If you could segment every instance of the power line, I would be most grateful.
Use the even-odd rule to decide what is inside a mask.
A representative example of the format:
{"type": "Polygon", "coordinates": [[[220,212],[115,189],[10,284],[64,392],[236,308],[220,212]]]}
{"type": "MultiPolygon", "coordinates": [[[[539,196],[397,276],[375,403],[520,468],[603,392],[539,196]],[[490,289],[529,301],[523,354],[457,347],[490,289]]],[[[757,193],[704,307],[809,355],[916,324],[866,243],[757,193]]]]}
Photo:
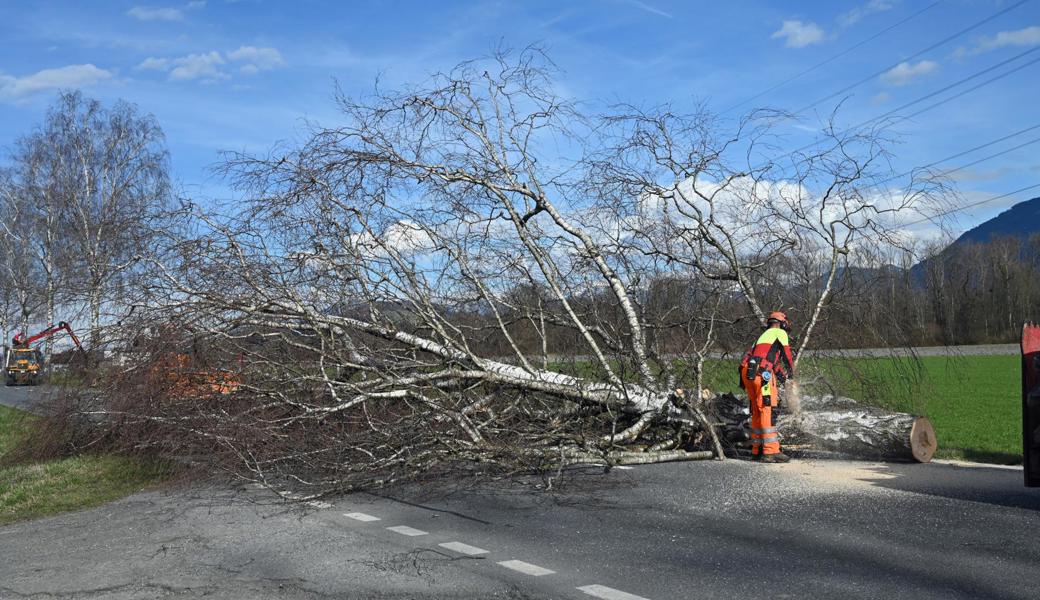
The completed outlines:
{"type": "MultiPolygon", "coordinates": [[[[854,126],[845,128],[845,131],[852,131],[891,116],[904,109],[918,104],[1004,66],[1033,52],[1040,51],[1040,47],[1035,47],[998,63],[985,68],[940,89],[927,94],[880,115],[866,120],[854,126]]],[[[959,92],[902,118],[899,120],[906,120],[924,113],[1013,74],[1040,61],[1040,57],[1032,60],[959,92]]],[[[813,147],[821,141],[815,140],[787,153],[778,158],[788,157],[813,147]]],[[[757,168],[765,167],[773,160],[761,165],[757,168]]]]}
{"type": "MultiPolygon", "coordinates": [[[[975,147],[912,169],[876,182],[876,186],[910,175],[914,173],[969,154],[1033,130],[1040,129],[1040,123],[975,147]]],[[[1040,137],[1034,139],[954,168],[943,171],[943,174],[953,173],[1006,154],[1030,145],[1040,142],[1040,137]]]]}
{"type": "Polygon", "coordinates": [[[891,64],[876,72],[860,80],[810,104],[794,112],[795,115],[803,113],[828,100],[838,97],[855,88],[881,75],[902,63],[910,61],[946,44],[955,39],[986,24],[995,19],[1028,2],[1030,0],[1021,0],[981,20],[976,22],[961,30],[895,63],[891,64]]]}
{"type": "Polygon", "coordinates": [[[719,114],[724,114],[749,103],[794,81],[811,72],[844,56],[904,24],[940,4],[942,0],[937,1],[885,28],[875,34],[832,56],[798,73],[747,99],[724,110],[719,114]]]}
{"type": "Polygon", "coordinates": [[[976,160],[962,165],[958,167],[944,171],[943,174],[951,173],[965,169],[1000,156],[1008,154],[1012,152],[1031,145],[1040,142],[1040,138],[1035,138],[1031,140],[1001,151],[976,160]]]}
{"type": "Polygon", "coordinates": [[[989,160],[999,157],[1028,146],[1040,142],[1040,138],[1035,138],[1031,140],[1001,151],[962,165],[956,168],[943,171],[943,174],[947,174],[968,168],[989,160]]]}
{"type": "Polygon", "coordinates": [[[940,106],[996,81],[1000,80],[1025,68],[1040,62],[1040,58],[1036,58],[1011,70],[996,76],[947,98],[908,115],[904,119],[909,119],[940,106]]]}
{"type": "Polygon", "coordinates": [[[906,223],[896,225],[895,227],[909,227],[912,225],[917,225],[941,216],[946,216],[965,210],[1000,200],[1029,189],[1040,187],[1040,183],[1035,183],[1032,185],[1026,185],[1015,190],[982,200],[940,212],[930,216],[909,221],[906,223]]]}
{"type": "MultiPolygon", "coordinates": [[[[927,169],[947,161],[955,159],[1007,140],[1036,129],[1040,129],[1040,123],[1020,130],[991,141],[960,152],[958,153],[916,168],[915,170],[927,169]]],[[[907,172],[893,177],[893,179],[907,175],[914,171],[907,172]]],[[[884,181],[891,181],[889,179],[884,181]]]]}
{"type": "MultiPolygon", "coordinates": [[[[1039,45],[974,73],[957,81],[900,106],[851,128],[856,129],[870,123],[886,118],[912,106],[941,94],[974,79],[987,74],[1034,52],[1040,51],[1039,45]]],[[[1037,61],[1033,61],[1020,66],[999,76],[1001,78],[1032,64],[1037,61]]],[[[975,87],[961,92],[960,95],[979,89],[975,87]]],[[[993,79],[983,83],[979,87],[997,80],[993,79]]],[[[956,95],[949,98],[952,99],[961,96],[956,95]]],[[[942,102],[950,101],[947,99],[942,102]]]]}

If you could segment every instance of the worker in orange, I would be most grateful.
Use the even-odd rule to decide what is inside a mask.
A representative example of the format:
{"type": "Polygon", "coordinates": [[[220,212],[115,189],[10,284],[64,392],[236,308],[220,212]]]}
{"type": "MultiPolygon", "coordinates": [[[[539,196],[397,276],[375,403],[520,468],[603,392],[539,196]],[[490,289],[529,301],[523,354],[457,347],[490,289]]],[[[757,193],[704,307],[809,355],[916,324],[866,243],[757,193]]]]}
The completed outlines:
{"type": "Polygon", "coordinates": [[[789,344],[789,323],[784,312],[773,312],[768,315],[765,329],[750,350],[745,354],[740,367],[740,384],[748,393],[751,415],[751,431],[752,459],[770,463],[784,463],[791,459],[781,451],[778,432],[775,425],[779,401],[779,385],[793,376],[793,359],[789,344]]]}

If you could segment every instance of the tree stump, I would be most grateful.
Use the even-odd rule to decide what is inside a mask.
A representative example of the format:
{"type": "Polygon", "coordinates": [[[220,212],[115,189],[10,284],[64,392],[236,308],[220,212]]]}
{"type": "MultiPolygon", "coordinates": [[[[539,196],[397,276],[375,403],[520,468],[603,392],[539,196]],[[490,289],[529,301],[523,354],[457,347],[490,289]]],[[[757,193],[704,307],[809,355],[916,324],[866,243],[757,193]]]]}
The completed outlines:
{"type": "MultiPolygon", "coordinates": [[[[929,462],[938,446],[933,427],[927,418],[862,404],[848,398],[831,396],[802,396],[801,401],[801,413],[793,414],[782,410],[777,426],[781,434],[783,447],[847,458],[901,462],[929,462]]],[[[723,393],[712,401],[715,415],[721,424],[722,436],[733,450],[747,446],[749,415],[746,398],[723,393]]]]}

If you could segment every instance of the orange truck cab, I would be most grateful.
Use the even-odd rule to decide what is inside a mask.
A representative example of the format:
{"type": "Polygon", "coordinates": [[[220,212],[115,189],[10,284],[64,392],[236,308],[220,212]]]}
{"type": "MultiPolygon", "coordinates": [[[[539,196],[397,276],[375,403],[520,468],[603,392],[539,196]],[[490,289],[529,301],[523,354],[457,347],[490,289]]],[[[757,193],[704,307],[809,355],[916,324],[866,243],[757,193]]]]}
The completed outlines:
{"type": "Polygon", "coordinates": [[[43,361],[38,349],[32,348],[12,348],[7,353],[5,369],[6,373],[6,385],[37,385],[41,381],[43,374],[43,361]]]}

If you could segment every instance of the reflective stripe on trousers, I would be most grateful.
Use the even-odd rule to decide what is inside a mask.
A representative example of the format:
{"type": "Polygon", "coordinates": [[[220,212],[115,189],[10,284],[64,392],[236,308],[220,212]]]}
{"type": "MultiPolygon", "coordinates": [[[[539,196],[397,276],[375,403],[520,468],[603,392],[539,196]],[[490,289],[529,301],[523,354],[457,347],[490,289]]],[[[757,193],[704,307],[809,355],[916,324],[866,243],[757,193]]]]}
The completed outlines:
{"type": "Polygon", "coordinates": [[[772,406],[763,405],[764,387],[761,376],[757,376],[752,380],[746,380],[746,367],[742,367],[741,374],[745,388],[748,393],[751,415],[751,447],[753,455],[766,455],[775,454],[780,452],[779,436],[772,422],[772,406]]]}
{"type": "Polygon", "coordinates": [[[769,443],[774,442],[779,442],[779,436],[774,436],[758,439],[752,439],[751,442],[752,445],[760,445],[769,443]]]}

